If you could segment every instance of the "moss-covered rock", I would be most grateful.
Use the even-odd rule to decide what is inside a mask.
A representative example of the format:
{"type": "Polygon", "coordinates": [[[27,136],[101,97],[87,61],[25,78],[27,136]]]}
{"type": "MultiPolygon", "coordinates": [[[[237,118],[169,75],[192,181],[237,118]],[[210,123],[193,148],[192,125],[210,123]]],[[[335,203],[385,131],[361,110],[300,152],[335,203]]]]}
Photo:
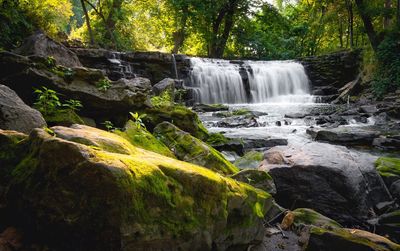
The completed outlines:
{"type": "Polygon", "coordinates": [[[246,169],[248,170],[243,170],[231,176],[234,179],[242,182],[247,183],[257,188],[264,190],[273,195],[276,193],[276,188],[273,180],[271,176],[265,171],[253,169],[246,169]]]}
{"type": "Polygon", "coordinates": [[[119,135],[126,139],[133,145],[141,148],[147,150],[169,157],[176,158],[174,154],[164,144],[158,140],[149,132],[145,128],[141,127],[137,127],[133,121],[129,120],[125,126],[124,131],[118,131],[120,130],[113,131],[118,135],[119,135]]]}
{"type": "Polygon", "coordinates": [[[399,158],[381,157],[376,162],[376,167],[380,175],[385,178],[395,180],[400,179],[400,160],[399,158]]]}
{"type": "Polygon", "coordinates": [[[173,124],[182,130],[191,134],[191,135],[204,141],[208,140],[209,133],[200,120],[197,114],[191,110],[183,106],[177,105],[167,106],[149,108],[141,111],[147,115],[142,119],[148,129],[151,131],[160,123],[165,121],[173,124]]]}
{"type": "Polygon", "coordinates": [[[75,125],[71,128],[57,127],[52,128],[56,136],[52,136],[42,129],[34,130],[29,139],[29,152],[12,172],[12,182],[7,197],[13,208],[14,215],[24,227],[36,233],[51,249],[60,250],[207,250],[215,249],[222,250],[239,245],[245,245],[257,240],[261,240],[264,235],[263,216],[271,208],[272,198],[268,193],[243,183],[224,177],[205,168],[183,162],[132,146],[128,141],[117,135],[86,126],[75,125]]]}
{"type": "Polygon", "coordinates": [[[328,228],[334,228],[341,227],[341,225],[335,221],[311,209],[303,208],[299,208],[292,211],[288,211],[285,216],[282,223],[284,229],[287,229],[292,226],[296,227],[296,228],[304,226],[312,226],[328,228]]]}
{"type": "Polygon", "coordinates": [[[63,110],[59,110],[53,114],[44,115],[44,117],[46,121],[49,126],[57,126],[55,125],[64,126],[70,126],[74,124],[85,124],[85,122],[72,110],[67,109],[63,110]]]}
{"type": "Polygon", "coordinates": [[[220,153],[212,147],[194,137],[188,133],[181,130],[179,128],[168,122],[164,122],[156,126],[153,132],[156,138],[161,141],[170,148],[178,159],[195,164],[206,167],[216,172],[223,174],[234,174],[240,170],[232,164],[220,153]]]}
{"type": "Polygon", "coordinates": [[[316,227],[312,227],[310,230],[310,238],[307,246],[304,250],[311,251],[322,251],[320,250],[329,251],[347,250],[374,251],[396,251],[400,250],[400,245],[392,242],[386,238],[372,233],[360,230],[355,229],[337,228],[329,228],[331,229],[316,227]]]}
{"type": "Polygon", "coordinates": [[[234,164],[239,168],[241,169],[252,168],[258,168],[260,164],[264,157],[263,153],[255,151],[251,151],[249,152],[248,152],[242,157],[236,160],[234,164]]]}

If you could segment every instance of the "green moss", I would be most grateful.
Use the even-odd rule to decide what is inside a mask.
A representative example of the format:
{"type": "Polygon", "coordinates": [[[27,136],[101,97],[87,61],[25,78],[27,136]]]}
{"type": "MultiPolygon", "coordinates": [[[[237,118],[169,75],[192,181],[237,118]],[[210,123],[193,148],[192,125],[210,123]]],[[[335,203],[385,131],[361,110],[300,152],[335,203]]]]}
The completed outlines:
{"type": "Polygon", "coordinates": [[[210,146],[200,140],[181,130],[175,126],[167,122],[165,122],[158,125],[154,130],[154,135],[172,150],[178,159],[199,165],[206,167],[216,172],[219,172],[223,174],[232,174],[237,172],[239,169],[232,164],[219,152],[210,146]]]}
{"type": "Polygon", "coordinates": [[[125,126],[124,131],[115,130],[114,133],[126,139],[133,145],[150,151],[155,152],[168,157],[175,158],[174,154],[161,142],[159,141],[150,133],[144,128],[140,127],[139,129],[132,121],[128,121],[125,126]]]}
{"type": "Polygon", "coordinates": [[[211,145],[215,145],[224,144],[228,143],[229,141],[223,134],[219,133],[211,133],[209,137],[206,142],[211,145]]]}
{"type": "Polygon", "coordinates": [[[400,159],[396,158],[382,157],[376,161],[376,166],[378,171],[381,176],[386,177],[395,177],[400,176],[400,159]]]}
{"type": "Polygon", "coordinates": [[[330,227],[334,228],[337,227],[341,227],[341,225],[335,221],[329,218],[322,215],[311,209],[303,208],[299,208],[291,212],[294,216],[294,224],[297,225],[301,224],[310,225],[321,227],[330,227]]]}
{"type": "Polygon", "coordinates": [[[83,120],[73,111],[68,109],[64,109],[66,110],[59,110],[56,112],[52,114],[45,115],[44,117],[48,125],[51,126],[58,125],[69,126],[73,124],[85,124],[83,120]]]}
{"type": "Polygon", "coordinates": [[[174,105],[172,106],[166,106],[150,108],[146,109],[139,113],[144,113],[147,115],[142,119],[148,129],[151,131],[160,123],[165,121],[169,122],[173,124],[179,128],[202,140],[207,140],[209,136],[209,133],[200,120],[197,114],[184,106],[178,105],[174,105]]]}
{"type": "Polygon", "coordinates": [[[247,152],[244,156],[240,158],[235,161],[234,165],[241,169],[252,168],[257,168],[262,160],[263,160],[263,153],[255,151],[249,151],[251,152],[247,152]]]}
{"type": "Polygon", "coordinates": [[[324,241],[325,245],[329,246],[331,249],[338,248],[338,250],[343,250],[343,248],[347,248],[349,250],[370,250],[381,251],[400,250],[400,245],[396,244],[385,238],[362,230],[351,229],[341,228],[331,228],[331,229],[316,227],[312,227],[310,230],[311,235],[310,240],[311,244],[313,241],[313,239],[320,239],[324,241]]]}

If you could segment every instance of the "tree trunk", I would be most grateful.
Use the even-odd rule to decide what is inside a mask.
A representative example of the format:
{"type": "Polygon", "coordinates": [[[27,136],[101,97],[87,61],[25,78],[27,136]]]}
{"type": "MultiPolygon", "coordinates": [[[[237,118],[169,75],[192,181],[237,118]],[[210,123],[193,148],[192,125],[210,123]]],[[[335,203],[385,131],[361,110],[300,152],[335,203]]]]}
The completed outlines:
{"type": "Polygon", "coordinates": [[[400,27],[400,0],[397,0],[397,26],[400,27]]]}
{"type": "Polygon", "coordinates": [[[118,44],[115,38],[114,33],[116,25],[117,19],[116,15],[120,10],[122,6],[123,0],[113,0],[112,5],[107,18],[105,21],[105,25],[107,30],[108,30],[108,33],[106,33],[105,38],[112,40],[113,43],[115,48],[117,49],[118,44]]]}
{"type": "Polygon", "coordinates": [[[89,35],[90,41],[90,45],[94,46],[93,45],[95,44],[94,39],[94,38],[90,22],[90,19],[85,5],[84,0],[80,0],[82,7],[82,8],[84,12],[86,23],[89,35]]]}
{"type": "Polygon", "coordinates": [[[174,47],[172,51],[173,54],[177,54],[181,48],[183,46],[186,35],[185,31],[188,14],[188,9],[186,5],[182,10],[183,15],[182,18],[179,30],[173,33],[174,45],[174,47]]]}
{"type": "Polygon", "coordinates": [[[355,0],[355,2],[356,4],[362,20],[368,37],[370,41],[372,47],[375,52],[378,50],[379,42],[380,44],[378,36],[374,28],[371,17],[367,14],[364,1],[362,0],[355,0]]]}
{"type": "Polygon", "coordinates": [[[349,24],[349,30],[350,44],[350,48],[353,48],[354,46],[354,17],[353,8],[353,4],[351,0],[348,1],[348,6],[349,24]]]}
{"type": "Polygon", "coordinates": [[[391,23],[391,18],[389,14],[392,7],[392,0],[385,0],[385,2],[384,7],[386,11],[384,19],[383,26],[384,29],[388,29],[390,27],[391,23]]]}

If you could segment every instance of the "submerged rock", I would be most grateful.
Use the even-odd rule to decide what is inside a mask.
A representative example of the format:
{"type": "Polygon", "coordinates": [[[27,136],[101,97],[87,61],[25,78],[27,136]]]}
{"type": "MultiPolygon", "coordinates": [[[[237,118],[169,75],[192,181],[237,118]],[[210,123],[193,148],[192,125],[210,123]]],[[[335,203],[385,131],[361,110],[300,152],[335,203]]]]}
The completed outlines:
{"type": "Polygon", "coordinates": [[[277,190],[276,200],[281,205],[288,208],[297,208],[302,207],[311,208],[341,223],[352,224],[357,224],[361,221],[365,221],[373,207],[378,203],[390,200],[390,196],[387,192],[385,185],[376,170],[374,163],[376,158],[368,154],[351,151],[345,147],[313,142],[302,145],[280,146],[272,148],[265,153],[265,159],[261,169],[269,172],[274,179],[277,190]]]}
{"type": "MultiPolygon", "coordinates": [[[[32,234],[39,242],[44,243],[52,250],[210,250],[214,249],[223,250],[237,246],[245,246],[263,238],[265,232],[262,222],[263,216],[272,206],[272,198],[268,193],[217,174],[205,168],[176,160],[132,146],[128,141],[114,134],[84,126],[75,126],[71,128],[58,127],[52,128],[56,136],[52,136],[40,129],[34,129],[26,143],[29,148],[25,152],[23,158],[13,159],[19,162],[10,173],[9,186],[7,194],[8,220],[19,223],[27,235],[32,234]]],[[[4,168],[4,154],[0,154],[1,168],[4,168]]],[[[11,141],[7,149],[18,143],[11,141]]]]}
{"type": "Polygon", "coordinates": [[[26,105],[18,96],[15,92],[8,87],[0,84],[0,129],[20,131],[21,132],[28,133],[35,128],[40,128],[46,126],[46,123],[41,113],[38,111],[26,105]]]}
{"type": "Polygon", "coordinates": [[[154,130],[155,137],[165,144],[175,155],[178,159],[198,165],[206,167],[216,172],[223,174],[234,174],[240,170],[223,157],[223,155],[213,148],[200,140],[181,130],[179,128],[168,122],[162,122],[154,130]]]}

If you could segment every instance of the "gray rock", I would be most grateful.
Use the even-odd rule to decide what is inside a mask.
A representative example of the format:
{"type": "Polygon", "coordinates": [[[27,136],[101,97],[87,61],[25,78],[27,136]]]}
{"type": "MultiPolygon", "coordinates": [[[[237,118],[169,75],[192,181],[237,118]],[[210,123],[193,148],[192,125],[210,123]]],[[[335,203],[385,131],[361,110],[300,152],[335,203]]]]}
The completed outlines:
{"type": "Polygon", "coordinates": [[[395,136],[385,136],[387,137],[382,136],[378,138],[375,138],[372,143],[374,147],[384,150],[399,151],[400,151],[400,139],[395,136]]]}
{"type": "Polygon", "coordinates": [[[361,112],[366,113],[376,113],[378,110],[376,106],[374,105],[364,105],[366,106],[361,106],[360,109],[361,112]]]}
{"type": "Polygon", "coordinates": [[[18,48],[14,51],[18,54],[29,56],[33,56],[31,55],[37,56],[46,57],[50,56],[54,58],[57,64],[62,65],[68,67],[78,67],[82,66],[76,54],[63,45],[51,39],[41,32],[36,32],[36,33],[28,37],[24,42],[21,47],[18,48]]]}
{"type": "Polygon", "coordinates": [[[285,118],[297,119],[301,119],[306,117],[308,115],[304,113],[287,113],[289,114],[285,114],[285,118]]]}
{"type": "Polygon", "coordinates": [[[163,92],[168,89],[173,93],[175,88],[175,83],[174,79],[168,78],[166,78],[154,85],[152,89],[154,94],[156,95],[160,95],[163,92]]]}
{"type": "Polygon", "coordinates": [[[355,152],[341,146],[313,142],[303,145],[281,146],[275,147],[267,151],[261,169],[269,171],[275,182],[277,189],[276,201],[282,206],[288,208],[297,208],[302,207],[311,208],[341,223],[354,223],[367,217],[371,208],[380,202],[387,201],[390,197],[385,186],[374,165],[376,158],[368,154],[355,152]]]}
{"type": "Polygon", "coordinates": [[[364,129],[349,127],[339,127],[335,128],[331,128],[321,129],[311,128],[307,129],[307,134],[311,135],[313,140],[327,142],[344,145],[368,145],[368,146],[372,145],[373,140],[380,135],[380,132],[376,131],[372,129],[364,129]]]}
{"type": "Polygon", "coordinates": [[[7,130],[13,130],[28,133],[35,128],[45,127],[46,123],[41,113],[38,111],[26,105],[18,96],[15,92],[8,87],[0,84],[0,128],[7,130]]]}

